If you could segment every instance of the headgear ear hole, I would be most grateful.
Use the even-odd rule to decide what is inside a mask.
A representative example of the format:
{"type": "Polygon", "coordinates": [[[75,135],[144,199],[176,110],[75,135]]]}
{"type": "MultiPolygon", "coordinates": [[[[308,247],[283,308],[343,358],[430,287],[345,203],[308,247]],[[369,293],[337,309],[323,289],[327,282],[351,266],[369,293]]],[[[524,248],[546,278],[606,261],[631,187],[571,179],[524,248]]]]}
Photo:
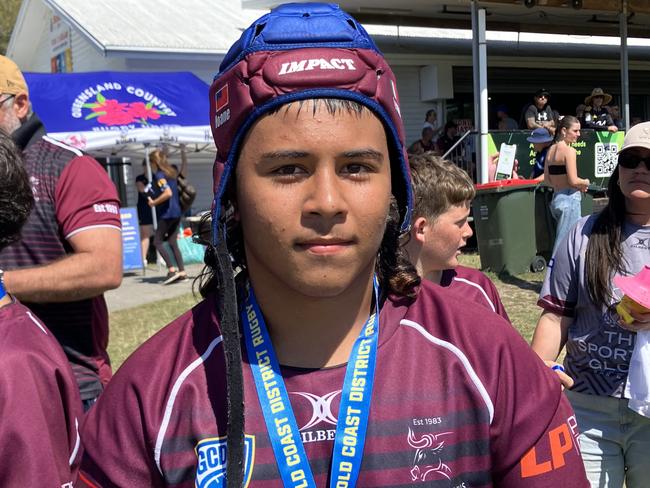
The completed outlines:
{"type": "Polygon", "coordinates": [[[266,23],[261,23],[256,26],[256,27],[254,35],[255,38],[259,36],[266,26],[266,23]]]}

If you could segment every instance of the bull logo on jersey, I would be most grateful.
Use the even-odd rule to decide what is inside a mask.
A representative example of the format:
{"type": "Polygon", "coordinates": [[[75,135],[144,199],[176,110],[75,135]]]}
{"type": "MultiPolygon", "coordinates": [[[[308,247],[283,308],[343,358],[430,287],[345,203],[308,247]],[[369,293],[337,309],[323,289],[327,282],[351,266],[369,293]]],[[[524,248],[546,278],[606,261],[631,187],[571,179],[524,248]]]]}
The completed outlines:
{"type": "Polygon", "coordinates": [[[451,468],[446,464],[442,460],[441,454],[444,448],[445,441],[440,439],[453,432],[444,432],[436,434],[423,434],[418,440],[413,431],[409,428],[407,440],[409,446],[416,450],[413,461],[413,466],[410,472],[412,481],[424,482],[428,479],[439,478],[451,479],[451,468]]]}
{"type": "MultiPolygon", "coordinates": [[[[200,441],[195,448],[198,460],[195,481],[195,488],[221,488],[226,486],[225,475],[226,477],[226,459],[227,449],[226,442],[227,438],[225,437],[207,438],[200,441]]],[[[254,464],[255,448],[255,437],[251,435],[245,435],[244,456],[245,454],[244,475],[243,488],[247,488],[251,479],[252,469],[254,464]]]]}

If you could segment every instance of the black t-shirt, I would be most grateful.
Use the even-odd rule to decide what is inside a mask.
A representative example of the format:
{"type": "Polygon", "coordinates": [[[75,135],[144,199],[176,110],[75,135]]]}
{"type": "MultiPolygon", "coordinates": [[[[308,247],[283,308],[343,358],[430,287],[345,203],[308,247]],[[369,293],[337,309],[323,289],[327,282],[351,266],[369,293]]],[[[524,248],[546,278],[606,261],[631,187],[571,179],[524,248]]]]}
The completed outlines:
{"type": "MultiPolygon", "coordinates": [[[[138,217],[139,221],[139,225],[151,225],[153,222],[152,213],[151,209],[148,205],[147,200],[147,194],[144,192],[138,192],[137,209],[138,217]]],[[[143,184],[146,189],[149,182],[145,175],[141,174],[136,177],[135,181],[143,184]]]]}
{"type": "Polygon", "coordinates": [[[528,119],[533,118],[535,122],[541,125],[544,122],[549,122],[554,120],[553,113],[551,108],[548,104],[541,110],[536,107],[536,105],[531,103],[525,111],[523,119],[521,123],[521,129],[528,129],[527,122],[528,119]]]}
{"type": "Polygon", "coordinates": [[[596,109],[593,106],[591,109],[584,112],[582,123],[583,128],[598,130],[607,130],[607,126],[608,127],[615,124],[614,123],[608,111],[603,107],[596,109]]]}

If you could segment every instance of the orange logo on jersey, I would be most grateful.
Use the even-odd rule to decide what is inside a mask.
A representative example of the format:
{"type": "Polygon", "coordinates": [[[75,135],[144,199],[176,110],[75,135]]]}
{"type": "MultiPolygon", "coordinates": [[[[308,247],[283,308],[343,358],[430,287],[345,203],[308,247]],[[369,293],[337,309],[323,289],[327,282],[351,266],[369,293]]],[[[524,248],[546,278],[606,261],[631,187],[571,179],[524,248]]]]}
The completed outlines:
{"type": "Polygon", "coordinates": [[[566,422],[548,432],[548,438],[550,454],[550,459],[538,459],[538,453],[537,449],[544,441],[543,439],[523,456],[520,463],[522,478],[534,477],[562,467],[566,464],[565,456],[573,447],[578,453],[577,434],[578,436],[576,417],[570,416],[566,422]]]}

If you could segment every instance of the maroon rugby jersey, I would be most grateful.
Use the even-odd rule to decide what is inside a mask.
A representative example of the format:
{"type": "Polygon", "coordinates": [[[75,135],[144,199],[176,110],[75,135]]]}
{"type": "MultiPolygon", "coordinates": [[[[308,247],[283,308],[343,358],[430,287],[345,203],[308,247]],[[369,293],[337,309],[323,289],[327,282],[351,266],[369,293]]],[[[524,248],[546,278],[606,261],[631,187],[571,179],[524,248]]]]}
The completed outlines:
{"type": "Polygon", "coordinates": [[[471,300],[489,308],[509,321],[510,320],[502,303],[497,289],[493,282],[483,273],[477,269],[464,266],[457,266],[456,268],[444,270],[442,274],[440,285],[452,289],[457,293],[462,295],[467,300],[471,300]]]}
{"type": "MultiPolygon", "coordinates": [[[[449,299],[449,291],[425,282],[420,289],[417,300],[389,300],[382,306],[376,375],[359,487],[442,486],[472,488],[498,486],[512,487],[588,486],[578,448],[576,419],[555,378],[512,327],[496,314],[485,314],[485,308],[469,302],[460,307],[449,299]]],[[[86,449],[82,463],[81,486],[98,487],[223,487],[226,423],[226,392],[223,351],[213,297],[200,303],[150,339],[127,360],[87,416],[82,433],[86,449]]],[[[326,486],[345,366],[316,370],[282,367],[282,371],[317,486],[326,486]]],[[[244,368],[246,416],[247,486],[264,488],[282,486],[256,393],[250,366],[244,368]]]]}
{"type": "Polygon", "coordinates": [[[56,340],[30,310],[17,301],[0,309],[0,486],[7,488],[43,487],[48,488],[72,488],[78,472],[80,457],[79,421],[82,417],[80,398],[75,380],[65,356],[56,340]]]}
{"type": "MultiPolygon", "coordinates": [[[[35,198],[35,206],[22,232],[22,240],[0,251],[0,268],[5,270],[46,264],[61,258],[72,252],[68,239],[79,232],[98,227],[114,227],[120,230],[119,201],[116,190],[105,170],[92,158],[45,136],[41,121],[34,115],[23,126],[13,133],[12,137],[23,151],[23,155],[35,198]]],[[[42,319],[61,344],[70,362],[81,392],[82,399],[95,398],[102,390],[102,384],[110,380],[111,372],[107,351],[108,335],[108,313],[104,299],[102,295],[94,298],[62,303],[24,303],[42,319]]]]}

